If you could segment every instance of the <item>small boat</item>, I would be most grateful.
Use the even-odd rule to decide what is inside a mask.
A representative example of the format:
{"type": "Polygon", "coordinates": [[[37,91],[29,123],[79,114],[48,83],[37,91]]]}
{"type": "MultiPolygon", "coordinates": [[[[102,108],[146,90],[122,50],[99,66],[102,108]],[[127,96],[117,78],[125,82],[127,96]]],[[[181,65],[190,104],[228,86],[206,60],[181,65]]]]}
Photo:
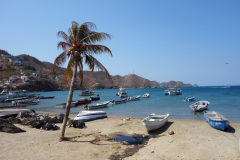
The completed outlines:
{"type": "Polygon", "coordinates": [[[203,111],[205,119],[208,121],[209,125],[215,128],[220,130],[224,130],[227,129],[230,123],[230,122],[227,118],[223,116],[219,113],[215,111],[203,111]]]}
{"type": "Polygon", "coordinates": [[[5,109],[0,109],[0,118],[8,117],[12,116],[16,116],[17,115],[21,112],[30,112],[32,115],[35,114],[35,111],[31,109],[27,109],[13,108],[7,108],[5,109]]]}
{"type": "Polygon", "coordinates": [[[199,101],[195,103],[193,103],[193,104],[189,106],[193,111],[201,111],[207,109],[207,108],[210,103],[211,102],[205,101],[199,101]]]}
{"type": "Polygon", "coordinates": [[[56,96],[46,96],[48,97],[44,96],[41,96],[38,98],[43,99],[52,99],[56,96]]]}
{"type": "Polygon", "coordinates": [[[121,98],[123,99],[114,100],[110,101],[112,105],[113,104],[116,104],[123,103],[127,101],[127,98],[121,98]]]}
{"type": "Polygon", "coordinates": [[[99,94],[94,94],[90,97],[92,101],[99,100],[100,100],[99,94]]]}
{"type": "Polygon", "coordinates": [[[145,98],[149,98],[150,95],[147,93],[146,93],[141,97],[145,98]]]}
{"type": "Polygon", "coordinates": [[[80,98],[80,100],[75,101],[77,106],[78,105],[79,105],[91,103],[92,99],[88,98],[90,99],[84,98],[80,98]]]}
{"type": "Polygon", "coordinates": [[[126,89],[125,91],[122,87],[120,87],[117,94],[116,95],[116,96],[120,96],[120,93],[124,92],[127,93],[126,89]]]}
{"type": "Polygon", "coordinates": [[[98,103],[89,105],[87,104],[85,105],[83,109],[87,110],[96,109],[100,108],[107,107],[107,106],[110,102],[111,101],[106,101],[104,102],[98,103]]]}
{"type": "Polygon", "coordinates": [[[147,117],[142,120],[143,125],[145,126],[148,132],[155,130],[160,128],[167,123],[169,115],[170,114],[162,115],[155,115],[154,113],[152,114],[151,115],[147,117]]]}
{"type": "Polygon", "coordinates": [[[19,105],[11,105],[5,106],[1,106],[0,109],[26,109],[27,105],[17,104],[19,105]]]}
{"type": "Polygon", "coordinates": [[[177,95],[181,95],[182,93],[180,88],[167,88],[169,89],[165,90],[164,94],[167,95],[172,96],[177,95]]]}
{"type": "Polygon", "coordinates": [[[119,95],[120,98],[127,98],[128,96],[127,92],[120,92],[119,95]]]}
{"type": "MultiPolygon", "coordinates": [[[[62,108],[60,109],[66,108],[66,103],[62,103],[60,104],[56,104],[55,107],[58,108],[62,108]]],[[[70,106],[71,107],[75,107],[76,106],[76,102],[74,101],[73,101],[70,106]]]]}
{"type": "Polygon", "coordinates": [[[35,105],[39,103],[41,101],[38,99],[22,99],[24,100],[20,100],[12,101],[12,102],[13,105],[17,105],[21,104],[28,105],[35,105]]]}
{"type": "Polygon", "coordinates": [[[94,94],[95,92],[94,91],[86,90],[81,90],[83,91],[79,91],[79,96],[90,96],[94,94]]]}
{"type": "Polygon", "coordinates": [[[17,91],[9,92],[7,98],[15,98],[28,97],[33,97],[33,95],[31,94],[25,92],[27,91],[24,90],[22,91],[17,91]]]}
{"type": "Polygon", "coordinates": [[[8,94],[8,89],[3,90],[0,94],[0,95],[4,95],[8,94]]]}
{"type": "Polygon", "coordinates": [[[138,96],[135,96],[127,98],[127,100],[131,101],[140,100],[141,95],[136,95],[138,96]]]}
{"type": "Polygon", "coordinates": [[[189,102],[194,101],[194,97],[186,97],[188,98],[184,98],[183,101],[185,102],[189,102]]]}
{"type": "Polygon", "coordinates": [[[84,121],[89,121],[98,119],[107,118],[107,116],[106,112],[102,111],[81,111],[74,119],[74,121],[81,121],[86,122],[84,121]]]}

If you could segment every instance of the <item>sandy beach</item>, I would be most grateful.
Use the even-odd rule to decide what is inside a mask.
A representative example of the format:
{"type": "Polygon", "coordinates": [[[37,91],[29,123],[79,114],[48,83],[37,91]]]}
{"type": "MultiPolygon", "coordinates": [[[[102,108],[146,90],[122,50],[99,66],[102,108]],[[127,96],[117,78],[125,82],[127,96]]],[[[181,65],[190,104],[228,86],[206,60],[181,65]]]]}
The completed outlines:
{"type": "MultiPolygon", "coordinates": [[[[145,127],[142,125],[141,118],[132,118],[128,121],[122,120],[130,117],[107,116],[109,118],[87,122],[84,124],[88,127],[84,129],[72,128],[67,127],[65,136],[70,138],[68,141],[58,142],[61,130],[49,131],[41,130],[18,124],[15,125],[27,131],[26,132],[13,134],[0,132],[1,141],[0,142],[0,155],[1,159],[25,159],[42,159],[94,159],[126,159],[131,160],[172,159],[206,159],[240,159],[240,123],[230,123],[230,127],[225,132],[217,130],[209,126],[209,125],[206,121],[170,119],[166,125],[160,129],[154,132],[148,133],[145,127]],[[116,133],[120,133],[124,135],[142,135],[146,140],[143,144],[135,145],[125,145],[120,142],[114,141],[111,139],[116,133]],[[167,133],[174,130],[175,134],[171,135],[167,133]]],[[[72,114],[69,118],[73,118],[77,115],[72,114]]],[[[60,128],[63,125],[59,124],[60,128]]]]}

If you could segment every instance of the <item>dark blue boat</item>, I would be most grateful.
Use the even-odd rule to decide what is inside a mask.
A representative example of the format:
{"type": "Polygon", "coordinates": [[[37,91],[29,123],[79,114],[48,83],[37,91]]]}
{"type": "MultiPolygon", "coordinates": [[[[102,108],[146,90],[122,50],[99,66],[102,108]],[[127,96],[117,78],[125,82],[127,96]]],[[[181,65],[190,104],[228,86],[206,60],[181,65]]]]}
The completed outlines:
{"type": "Polygon", "coordinates": [[[96,100],[100,100],[99,94],[94,94],[90,97],[92,100],[92,101],[96,100]]]}
{"type": "Polygon", "coordinates": [[[225,131],[223,130],[227,129],[230,123],[230,122],[227,118],[223,116],[219,113],[215,111],[206,111],[206,110],[202,113],[204,113],[204,116],[210,125],[211,126],[217,129],[225,131]]]}

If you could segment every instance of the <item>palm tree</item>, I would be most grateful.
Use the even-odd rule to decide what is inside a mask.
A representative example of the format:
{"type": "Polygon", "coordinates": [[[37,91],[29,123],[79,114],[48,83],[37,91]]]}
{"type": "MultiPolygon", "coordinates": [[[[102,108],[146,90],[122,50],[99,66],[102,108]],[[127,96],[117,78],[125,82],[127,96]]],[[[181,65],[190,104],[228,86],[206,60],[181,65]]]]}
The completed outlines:
{"type": "Polygon", "coordinates": [[[70,106],[72,99],[75,81],[77,75],[77,71],[79,68],[80,86],[83,90],[83,64],[87,65],[92,72],[97,68],[105,72],[107,77],[112,81],[111,77],[109,73],[105,67],[95,58],[93,56],[94,54],[109,53],[112,57],[112,52],[107,46],[95,44],[96,42],[100,42],[107,39],[111,39],[111,35],[101,32],[95,32],[90,29],[96,29],[96,25],[91,22],[86,22],[79,26],[79,24],[73,21],[72,26],[68,29],[69,34],[67,34],[63,31],[59,31],[57,34],[58,36],[63,38],[66,41],[60,41],[57,47],[65,50],[56,58],[54,62],[53,69],[54,76],[56,76],[56,71],[69,59],[66,71],[65,70],[64,77],[69,81],[71,77],[69,93],[67,101],[65,114],[61,134],[59,140],[60,141],[64,140],[64,136],[67,122],[69,115],[70,110],[70,106]]]}

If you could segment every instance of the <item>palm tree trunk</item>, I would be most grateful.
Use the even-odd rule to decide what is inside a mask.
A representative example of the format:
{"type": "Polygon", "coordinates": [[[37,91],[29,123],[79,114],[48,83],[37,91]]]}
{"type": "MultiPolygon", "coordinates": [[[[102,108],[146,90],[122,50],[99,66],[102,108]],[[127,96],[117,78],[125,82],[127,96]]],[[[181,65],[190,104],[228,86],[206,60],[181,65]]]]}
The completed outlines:
{"type": "Polygon", "coordinates": [[[67,101],[65,113],[63,122],[61,134],[59,140],[60,142],[64,140],[64,138],[66,126],[68,119],[70,111],[70,107],[72,99],[74,87],[75,82],[77,73],[77,63],[75,59],[74,61],[74,66],[72,78],[72,81],[71,81],[69,93],[67,101]]]}

